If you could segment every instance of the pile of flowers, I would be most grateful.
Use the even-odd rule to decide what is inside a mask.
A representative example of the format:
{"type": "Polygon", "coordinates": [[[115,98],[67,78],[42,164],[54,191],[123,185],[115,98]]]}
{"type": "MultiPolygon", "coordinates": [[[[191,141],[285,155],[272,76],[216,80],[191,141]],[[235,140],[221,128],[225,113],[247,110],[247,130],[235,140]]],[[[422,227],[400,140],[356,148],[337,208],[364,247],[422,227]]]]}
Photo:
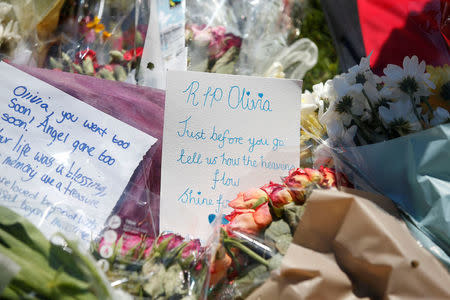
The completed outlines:
{"type": "Polygon", "coordinates": [[[117,241],[112,242],[103,237],[99,244],[93,244],[93,254],[106,274],[113,287],[121,289],[135,296],[142,296],[154,299],[167,299],[171,298],[184,299],[198,299],[203,292],[208,272],[208,267],[206,251],[201,245],[199,240],[187,240],[180,236],[172,233],[162,234],[155,239],[130,233],[123,233],[117,241]]]}
{"type": "Polygon", "coordinates": [[[230,295],[234,298],[244,297],[250,293],[267,279],[271,270],[277,269],[280,265],[282,257],[287,251],[304,210],[304,205],[311,191],[318,188],[327,189],[334,188],[337,184],[346,186],[350,185],[343,176],[336,176],[335,171],[324,166],[317,170],[308,168],[292,170],[284,180],[282,184],[271,182],[257,189],[253,189],[239,194],[229,205],[234,210],[225,218],[230,222],[222,227],[220,245],[211,268],[210,291],[210,299],[225,298],[230,295]]]}
{"type": "MultiPolygon", "coordinates": [[[[302,97],[302,101],[312,107],[321,125],[315,124],[315,128],[326,128],[328,136],[328,146],[334,147],[347,146],[357,146],[381,142],[433,127],[450,121],[450,67],[446,65],[441,67],[426,66],[425,60],[419,63],[417,56],[403,58],[403,67],[390,64],[384,69],[384,76],[379,76],[373,73],[370,67],[370,56],[361,60],[360,64],[350,68],[349,72],[337,76],[333,79],[321,84],[313,86],[313,93],[307,91],[302,97]]],[[[320,131],[317,135],[323,137],[324,132],[320,131]]]]}
{"type": "Polygon", "coordinates": [[[121,35],[117,36],[106,30],[104,25],[98,17],[91,19],[89,16],[82,19],[79,24],[79,33],[81,37],[80,45],[86,45],[86,49],[81,51],[76,52],[74,56],[69,55],[69,52],[61,52],[61,57],[48,57],[48,64],[51,69],[80,74],[94,76],[108,80],[125,81],[128,79],[130,73],[138,67],[143,53],[143,38],[145,35],[145,30],[132,30],[121,35]],[[112,50],[108,51],[110,57],[105,60],[105,55],[104,50],[112,46],[112,50]],[[98,53],[92,49],[100,49],[102,57],[98,57],[98,53]],[[104,60],[107,63],[99,63],[104,60]]]}
{"type": "Polygon", "coordinates": [[[186,26],[186,43],[189,48],[189,69],[195,71],[232,74],[234,71],[235,64],[238,58],[242,42],[241,38],[231,33],[227,33],[225,26],[208,27],[205,25],[200,25],[192,24],[186,26]]]}

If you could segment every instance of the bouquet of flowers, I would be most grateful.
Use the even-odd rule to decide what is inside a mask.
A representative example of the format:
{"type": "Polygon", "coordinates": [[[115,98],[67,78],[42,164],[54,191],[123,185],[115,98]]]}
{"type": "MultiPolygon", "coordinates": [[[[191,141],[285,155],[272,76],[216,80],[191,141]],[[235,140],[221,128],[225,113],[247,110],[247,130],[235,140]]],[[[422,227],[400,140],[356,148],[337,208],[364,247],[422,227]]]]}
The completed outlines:
{"type": "Polygon", "coordinates": [[[101,265],[113,287],[122,289],[135,296],[153,299],[198,299],[205,294],[205,286],[208,274],[208,258],[206,249],[202,247],[199,240],[187,240],[180,236],[172,233],[161,234],[157,239],[130,233],[123,233],[118,240],[115,231],[107,230],[98,244],[93,242],[93,256],[98,259],[98,264],[101,265]]]}
{"type": "Polygon", "coordinates": [[[38,229],[25,218],[18,215],[6,207],[0,206],[0,267],[7,272],[0,281],[0,293],[2,299],[112,299],[114,294],[102,272],[96,266],[95,262],[91,256],[80,249],[78,244],[68,240],[61,236],[54,236],[63,242],[56,244],[47,240],[38,229]]]}
{"type": "Polygon", "coordinates": [[[423,244],[435,249],[444,249],[433,251],[445,262],[450,264],[448,239],[450,226],[444,212],[448,210],[449,189],[447,188],[450,181],[448,170],[449,154],[447,150],[450,136],[449,92],[450,80],[450,69],[448,65],[432,67],[415,57],[404,57],[403,66],[389,65],[384,69],[384,76],[377,76],[370,68],[370,57],[362,59],[359,65],[350,68],[348,73],[341,74],[323,84],[314,86],[314,91],[305,95],[316,109],[313,113],[327,131],[326,142],[315,137],[319,145],[315,151],[315,163],[321,165],[333,161],[336,168],[345,173],[356,186],[364,190],[380,193],[391,198],[402,210],[406,215],[412,228],[423,244]],[[389,173],[382,167],[389,166],[389,173]]]}
{"type": "Polygon", "coordinates": [[[203,71],[217,73],[233,74],[237,58],[238,57],[242,42],[241,38],[231,33],[226,33],[226,29],[224,26],[208,27],[205,25],[200,25],[192,24],[186,26],[186,44],[188,45],[190,54],[189,69],[193,71],[203,71]]]}
{"type": "Polygon", "coordinates": [[[292,19],[299,16],[300,5],[296,5],[291,1],[276,0],[247,2],[213,0],[215,1],[188,1],[187,9],[186,43],[189,49],[188,53],[189,59],[188,70],[270,77],[302,79],[306,72],[312,68],[317,62],[318,54],[317,46],[310,40],[306,38],[298,40],[300,29],[299,21],[294,22],[292,19]]]}
{"type": "MultiPolygon", "coordinates": [[[[337,179],[334,170],[322,167],[317,170],[308,168],[292,170],[284,180],[282,184],[271,182],[258,189],[253,189],[237,195],[239,196],[228,204],[233,209],[232,213],[226,216],[229,223],[222,226],[220,242],[211,270],[210,291],[209,298],[214,299],[227,299],[244,298],[256,288],[267,280],[271,271],[279,267],[283,256],[292,242],[293,235],[304,211],[304,205],[311,191],[315,189],[329,189],[337,186],[337,179]]],[[[341,176],[343,185],[349,185],[341,176]]]]}
{"type": "Polygon", "coordinates": [[[85,4],[80,2],[66,1],[60,12],[60,20],[53,39],[49,39],[49,47],[46,57],[41,58],[41,63],[51,69],[93,76],[110,80],[135,82],[136,70],[138,68],[143,51],[143,46],[147,31],[148,11],[147,3],[129,3],[122,1],[91,1],[85,4]]]}

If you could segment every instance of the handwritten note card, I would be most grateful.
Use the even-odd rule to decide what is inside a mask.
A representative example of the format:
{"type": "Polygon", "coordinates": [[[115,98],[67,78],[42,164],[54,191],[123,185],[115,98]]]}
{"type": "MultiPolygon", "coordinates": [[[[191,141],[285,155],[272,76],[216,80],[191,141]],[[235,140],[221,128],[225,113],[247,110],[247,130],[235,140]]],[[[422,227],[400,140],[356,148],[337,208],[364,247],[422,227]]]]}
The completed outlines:
{"type": "Polygon", "coordinates": [[[250,188],[259,186],[287,175],[290,169],[298,167],[299,161],[300,116],[301,82],[290,80],[249,77],[190,72],[173,71],[168,74],[163,145],[160,225],[161,229],[199,237],[206,239],[213,221],[224,216],[218,215],[237,194],[250,188]]]}
{"type": "Polygon", "coordinates": [[[40,80],[1,62],[0,68],[0,205],[8,206],[34,223],[49,237],[56,232],[61,232],[70,238],[78,238],[87,243],[98,234],[125,188],[130,178],[147,151],[156,140],[152,137],[86,104],[40,80]]]}

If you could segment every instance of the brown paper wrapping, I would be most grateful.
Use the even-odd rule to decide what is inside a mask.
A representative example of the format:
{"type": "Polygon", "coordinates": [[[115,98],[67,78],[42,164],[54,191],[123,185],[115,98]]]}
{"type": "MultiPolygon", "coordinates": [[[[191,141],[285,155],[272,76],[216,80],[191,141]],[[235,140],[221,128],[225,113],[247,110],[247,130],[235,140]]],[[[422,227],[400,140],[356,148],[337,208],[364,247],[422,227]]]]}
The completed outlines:
{"type": "Polygon", "coordinates": [[[305,211],[295,234],[294,239],[283,260],[280,270],[274,272],[269,280],[251,294],[248,299],[268,300],[313,299],[343,299],[450,299],[450,276],[447,271],[432,255],[422,248],[410,234],[405,224],[398,219],[396,210],[391,201],[385,198],[358,191],[339,192],[335,190],[319,190],[313,192],[307,202],[305,211]]]}

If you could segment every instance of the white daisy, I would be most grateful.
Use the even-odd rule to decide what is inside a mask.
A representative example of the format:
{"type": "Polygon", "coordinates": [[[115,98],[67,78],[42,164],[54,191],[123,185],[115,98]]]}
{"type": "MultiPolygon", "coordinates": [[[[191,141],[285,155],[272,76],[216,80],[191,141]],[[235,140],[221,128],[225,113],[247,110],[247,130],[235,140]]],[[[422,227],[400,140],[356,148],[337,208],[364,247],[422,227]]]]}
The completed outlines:
{"type": "Polygon", "coordinates": [[[446,122],[450,121],[450,116],[449,112],[445,109],[440,107],[437,107],[435,111],[433,113],[434,118],[430,121],[430,125],[432,126],[436,126],[440,124],[446,123],[446,122]]]}
{"type": "Polygon", "coordinates": [[[387,126],[401,135],[405,135],[413,132],[422,130],[422,126],[413,111],[412,105],[410,101],[397,101],[389,104],[389,108],[383,106],[379,107],[379,114],[382,120],[387,126]]]}
{"type": "Polygon", "coordinates": [[[371,52],[368,57],[364,57],[360,59],[360,64],[352,67],[347,71],[349,72],[342,75],[347,81],[351,85],[359,83],[364,85],[366,82],[370,82],[375,85],[381,82],[381,78],[373,73],[370,67],[370,57],[372,54],[371,52]]]}
{"type": "Polygon", "coordinates": [[[429,88],[435,89],[434,83],[429,80],[431,74],[425,73],[426,64],[425,61],[421,61],[419,65],[417,56],[410,57],[405,57],[403,61],[403,68],[396,65],[389,64],[383,71],[385,75],[381,78],[387,88],[391,89],[394,97],[398,100],[409,100],[411,96],[415,97],[417,102],[421,96],[429,96],[430,92],[429,88]]]}
{"type": "Polygon", "coordinates": [[[364,90],[369,100],[374,108],[377,109],[381,106],[388,106],[388,103],[391,102],[392,96],[392,94],[391,90],[386,87],[384,87],[380,90],[378,90],[376,86],[374,84],[370,82],[366,82],[364,85],[364,90]]]}
{"type": "Polygon", "coordinates": [[[332,80],[327,80],[324,85],[322,82],[313,86],[313,93],[315,97],[316,104],[317,104],[319,109],[318,114],[319,120],[323,116],[325,108],[328,107],[331,102],[335,100],[337,96],[332,83],[332,80]]]}
{"type": "Polygon", "coordinates": [[[16,22],[12,20],[11,20],[6,24],[8,25],[4,26],[0,24],[0,46],[3,48],[9,49],[15,48],[15,45],[20,41],[21,37],[19,33],[19,29],[18,22],[16,22]]]}
{"type": "Polygon", "coordinates": [[[316,97],[314,94],[307,90],[305,90],[301,97],[301,111],[302,115],[307,115],[312,113],[319,108],[316,102],[316,97]]]}
{"type": "Polygon", "coordinates": [[[330,140],[330,144],[335,147],[348,146],[354,146],[354,142],[353,140],[355,136],[357,130],[357,126],[355,125],[351,126],[348,130],[339,122],[335,120],[329,123],[327,127],[327,132],[330,140]]]}
{"type": "Polygon", "coordinates": [[[363,86],[360,84],[350,85],[342,76],[337,78],[333,79],[333,85],[336,93],[338,97],[335,101],[331,102],[329,107],[320,120],[322,123],[327,125],[334,120],[340,120],[345,126],[349,125],[354,115],[355,116],[362,116],[367,109],[366,103],[362,97],[361,93],[363,86]]]}

